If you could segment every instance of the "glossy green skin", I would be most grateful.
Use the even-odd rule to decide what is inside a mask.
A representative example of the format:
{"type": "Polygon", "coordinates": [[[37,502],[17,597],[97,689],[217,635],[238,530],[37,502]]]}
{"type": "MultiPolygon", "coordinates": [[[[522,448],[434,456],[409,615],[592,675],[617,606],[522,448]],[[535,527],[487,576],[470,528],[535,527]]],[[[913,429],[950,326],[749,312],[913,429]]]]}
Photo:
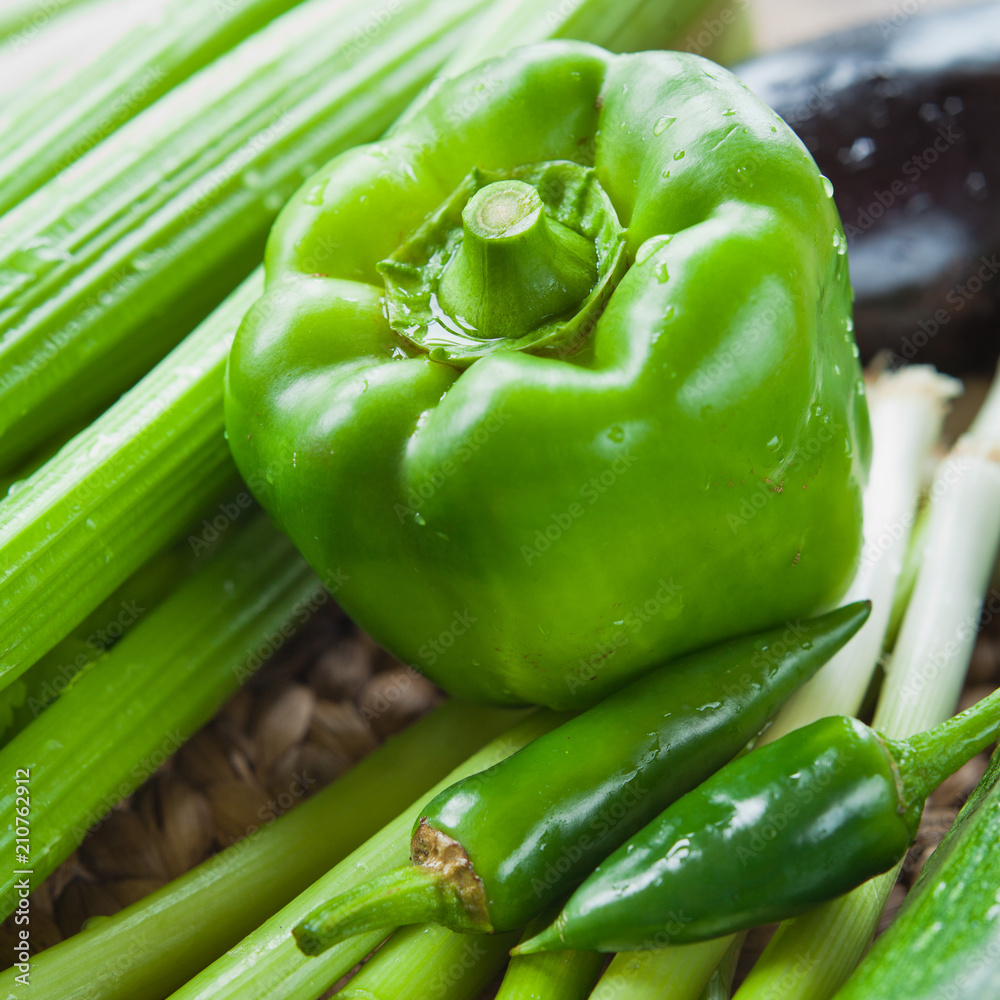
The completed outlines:
{"type": "Polygon", "coordinates": [[[995,752],[989,769],[942,842],[934,852],[907,896],[902,909],[836,996],[836,1000],[980,1000],[1000,995],[1000,913],[996,894],[1000,883],[1000,754],[995,752]]]}
{"type": "Polygon", "coordinates": [[[465,848],[486,891],[490,921],[496,931],[518,928],[577,885],[599,862],[669,805],[728,762],[760,731],[779,706],[858,630],[869,614],[869,604],[854,604],[798,626],[795,635],[780,629],[737,639],[686,657],[644,677],[485,772],[463,779],[432,800],[423,814],[429,824],[453,837],[465,848]]]}
{"type": "Polygon", "coordinates": [[[699,941],[795,916],[855,887],[899,862],[915,836],[920,811],[902,807],[889,755],[874,732],[855,719],[835,716],[822,719],[731,763],[681,799],[603,862],[573,895],[552,928],[567,947],[611,951],[641,950],[699,941]]]}
{"type": "Polygon", "coordinates": [[[518,50],[442,86],[426,106],[386,139],[337,157],[292,199],[273,230],[267,254],[268,292],[246,319],[230,356],[225,407],[230,448],[260,500],[321,575],[338,578],[337,599],[366,632],[459,697],[570,708],[592,703],[668,658],[834,604],[851,577],[860,546],[861,488],[871,446],[850,325],[850,292],[839,219],[811,157],[791,131],[728,72],[698,57],[672,51],[616,56],[580,43],[549,43],[518,50]],[[560,359],[506,351],[479,360],[462,372],[401,346],[384,319],[378,264],[477,166],[493,170],[558,158],[593,164],[626,229],[630,260],[651,237],[672,233],[672,239],[630,266],[583,351],[560,359]]]}

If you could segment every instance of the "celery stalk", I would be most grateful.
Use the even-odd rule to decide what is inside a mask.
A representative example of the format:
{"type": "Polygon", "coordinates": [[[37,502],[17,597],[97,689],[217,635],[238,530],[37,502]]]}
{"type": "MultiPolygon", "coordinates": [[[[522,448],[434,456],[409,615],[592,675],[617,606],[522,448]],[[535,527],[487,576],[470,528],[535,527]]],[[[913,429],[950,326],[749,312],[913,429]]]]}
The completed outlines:
{"type": "Polygon", "coordinates": [[[65,638],[15,681],[0,691],[0,745],[5,744],[37,717],[126,634],[155,608],[178,586],[196,571],[201,561],[186,541],[171,546],[148,561],[92,612],[65,638]]]}
{"type": "MultiPolygon", "coordinates": [[[[872,725],[891,738],[904,738],[933,726],[948,716],[957,701],[980,623],[982,601],[1000,548],[1000,380],[996,378],[978,418],[937,471],[932,489],[922,561],[872,725]]],[[[898,873],[898,867],[845,896],[781,926],[736,996],[741,1000],[792,1000],[825,1000],[834,995],[858,963],[871,938],[898,873]]]]}
{"type": "MultiPolygon", "coordinates": [[[[152,16],[139,21],[95,61],[90,61],[62,83],[57,91],[38,95],[35,88],[27,88],[4,112],[5,127],[0,134],[0,214],[8,210],[181,81],[296,4],[299,0],[243,0],[235,4],[217,4],[207,17],[204,0],[171,0],[153,7],[152,16]]],[[[99,17],[84,21],[81,27],[92,29],[87,39],[104,28],[99,17]]],[[[21,20],[31,21],[27,11],[21,20]]]]}
{"type": "Polygon", "coordinates": [[[223,437],[222,378],[231,339],[244,313],[260,293],[262,280],[258,272],[234,293],[200,328],[106,413],[76,437],[0,505],[0,591],[5,611],[0,627],[0,686],[5,686],[41,657],[212,501],[236,486],[238,478],[223,437]]]}
{"type": "MultiPolygon", "coordinates": [[[[517,941],[517,933],[482,935],[460,934],[434,924],[409,926],[399,929],[337,996],[339,1000],[426,1000],[430,997],[441,997],[447,1000],[474,1000],[500,971],[507,960],[507,952],[517,941]]],[[[557,1000],[555,996],[547,995],[546,1000],[557,1000]]]]}
{"type": "MultiPolygon", "coordinates": [[[[247,837],[126,910],[35,956],[31,964],[31,995],[39,1000],[161,1000],[240,940],[391,819],[411,794],[424,790],[471,753],[510,726],[521,713],[508,709],[485,708],[452,702],[442,706],[390,740],[338,780],[285,815],[248,832],[247,837]]],[[[0,995],[14,988],[14,971],[0,972],[0,995]]]]}
{"type": "Polygon", "coordinates": [[[346,940],[313,959],[299,952],[290,930],[316,908],[338,894],[407,861],[411,830],[426,803],[456,780],[492,765],[565,720],[567,716],[545,711],[536,712],[469,759],[331,871],[172,996],[173,1000],[267,1000],[279,996],[284,1000],[313,1000],[346,974],[384,939],[384,932],[372,932],[346,940]]]}
{"type": "Polygon", "coordinates": [[[111,400],[160,358],[260,261],[266,233],[280,206],[305,178],[336,152],[378,136],[437,71],[485,0],[393,0],[385,11],[373,11],[368,0],[306,0],[176,87],[109,136],[0,219],[0,468],[9,466],[75,416],[111,400]]]}
{"type": "MultiPolygon", "coordinates": [[[[195,577],[157,608],[50,708],[0,751],[0,774],[30,773],[29,857],[6,867],[0,877],[0,913],[6,917],[17,903],[17,869],[30,869],[26,884],[34,888],[77,847],[90,827],[141,783],[200,726],[214,714],[267,647],[268,638],[325,596],[315,577],[287,540],[276,532],[262,515],[245,517],[251,523],[233,526],[220,553],[195,577]]],[[[5,782],[0,799],[0,852],[15,859],[15,787],[12,779],[5,782]]]]}

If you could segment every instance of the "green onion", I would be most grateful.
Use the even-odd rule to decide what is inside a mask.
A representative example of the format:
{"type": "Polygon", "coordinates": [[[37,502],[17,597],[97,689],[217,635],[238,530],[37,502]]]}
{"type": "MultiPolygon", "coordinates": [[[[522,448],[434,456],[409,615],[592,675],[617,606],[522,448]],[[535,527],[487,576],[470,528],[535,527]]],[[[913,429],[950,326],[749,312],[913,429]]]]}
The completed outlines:
{"type": "MultiPolygon", "coordinates": [[[[229,345],[243,315],[261,291],[261,277],[255,273],[193,334],[132,390],[0,504],[0,587],[5,611],[0,630],[0,686],[5,686],[41,657],[215,499],[233,491],[239,481],[223,437],[222,380],[229,345]]],[[[238,505],[221,516],[234,521],[243,508],[238,505]]]]}
{"type": "MultiPolygon", "coordinates": [[[[932,488],[922,563],[878,703],[873,726],[891,738],[903,738],[926,729],[946,718],[958,699],[979,626],[983,597],[996,561],[1000,535],[1000,379],[996,379],[978,418],[937,470],[932,488]]],[[[782,925],[736,996],[741,1000],[824,1000],[835,993],[857,965],[874,932],[899,868],[870,881],[850,894],[782,925]]]]}
{"type": "MultiPolygon", "coordinates": [[[[939,435],[947,401],[957,392],[958,383],[925,367],[916,367],[894,374],[884,374],[876,381],[869,398],[874,440],[873,464],[865,499],[865,540],[861,565],[844,601],[873,599],[872,615],[861,631],[788,702],[757,743],[769,742],[782,734],[832,712],[856,713],[881,653],[882,642],[918,498],[922,468],[939,435]]],[[[734,937],[702,944],[616,956],[594,994],[595,1000],[612,1000],[615,986],[602,984],[627,983],[629,997],[652,998],[669,983],[675,1000],[697,1000],[734,937]]]]}
{"type": "MultiPolygon", "coordinates": [[[[495,1000],[582,1000],[589,996],[605,964],[606,956],[593,952],[559,951],[514,957],[510,962],[495,1000]]],[[[559,913],[557,908],[532,921],[522,936],[524,940],[541,931],[559,913]]]]}
{"type": "MultiPolygon", "coordinates": [[[[401,801],[428,787],[468,755],[510,726],[520,713],[507,709],[483,708],[452,702],[437,709],[389,741],[333,783],[280,818],[249,831],[247,837],[126,910],[35,956],[31,963],[31,996],[76,1000],[157,1000],[180,986],[278,910],[396,814],[401,801]]],[[[0,991],[14,988],[14,971],[0,972],[0,991]]]]}
{"type": "MultiPolygon", "coordinates": [[[[29,863],[5,867],[0,878],[0,914],[6,917],[17,903],[14,868],[31,869],[26,881],[33,889],[78,846],[89,828],[140,784],[201,725],[210,719],[243,678],[268,652],[273,635],[327,596],[293,546],[259,514],[244,526],[233,526],[219,555],[153,612],[34,722],[0,751],[0,773],[30,772],[29,863]]],[[[13,859],[16,828],[14,786],[8,781],[0,798],[0,852],[13,859]]]]}
{"type": "Polygon", "coordinates": [[[407,861],[410,832],[423,807],[441,790],[465,776],[487,768],[565,720],[566,716],[542,710],[530,716],[468,760],[331,871],[172,996],[173,1000],[232,1000],[313,1000],[345,975],[386,937],[382,931],[357,936],[330,948],[319,957],[309,958],[300,952],[289,930],[327,900],[407,861]]]}
{"type": "MultiPolygon", "coordinates": [[[[338,1000],[426,1000],[433,997],[444,997],[448,1000],[474,1000],[500,971],[507,960],[507,952],[517,941],[517,933],[486,935],[464,935],[433,924],[408,926],[398,930],[337,996],[338,1000]]],[[[557,1000],[547,996],[546,1000],[557,1000]]]]}
{"type": "Polygon", "coordinates": [[[947,405],[961,390],[961,383],[926,366],[913,366],[894,373],[882,373],[871,390],[869,400],[874,442],[873,463],[864,499],[864,542],[861,565],[843,601],[872,600],[872,614],[857,635],[784,705],[771,728],[761,738],[766,743],[829,714],[855,715],[859,710],[880,657],[917,512],[923,469],[940,434],[947,405]]]}
{"type": "Polygon", "coordinates": [[[109,401],[154,364],[260,261],[266,233],[280,206],[305,178],[334,153],[379,135],[429,80],[454,49],[484,0],[399,0],[382,24],[365,0],[307,0],[183,82],[124,125],[0,219],[0,468],[12,465],[61,426],[109,401]]]}
{"type": "Polygon", "coordinates": [[[96,60],[77,71],[54,93],[43,94],[39,100],[30,87],[6,114],[6,126],[0,136],[0,214],[11,208],[171,88],[294,5],[298,0],[243,0],[234,4],[218,3],[207,17],[204,0],[170,0],[156,16],[139,22],[96,60]]]}

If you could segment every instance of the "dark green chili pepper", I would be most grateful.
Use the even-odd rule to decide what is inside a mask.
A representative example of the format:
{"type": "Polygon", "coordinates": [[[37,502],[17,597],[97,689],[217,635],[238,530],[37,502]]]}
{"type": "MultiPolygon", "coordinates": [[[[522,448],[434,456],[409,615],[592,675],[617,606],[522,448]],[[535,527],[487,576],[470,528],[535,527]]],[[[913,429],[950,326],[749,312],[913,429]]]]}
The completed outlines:
{"type": "Polygon", "coordinates": [[[604,857],[670,803],[731,759],[758,733],[782,702],[853,636],[868,617],[870,605],[864,601],[808,621],[736,639],[687,656],[639,680],[490,769],[456,783],[432,801],[413,831],[411,863],[317,909],[294,933],[302,951],[314,955],[346,937],[371,929],[434,920],[455,930],[485,932],[516,929],[564,895],[604,857]]]}
{"type": "Polygon", "coordinates": [[[603,862],[572,896],[555,922],[514,951],[525,954],[567,948],[606,951],[638,950],[699,941],[795,916],[846,892],[898,863],[914,840],[926,796],[949,775],[995,739],[1000,716],[999,691],[955,718],[904,741],[889,740],[855,719],[839,716],[826,717],[731,763],[675,803],[603,862]]]}

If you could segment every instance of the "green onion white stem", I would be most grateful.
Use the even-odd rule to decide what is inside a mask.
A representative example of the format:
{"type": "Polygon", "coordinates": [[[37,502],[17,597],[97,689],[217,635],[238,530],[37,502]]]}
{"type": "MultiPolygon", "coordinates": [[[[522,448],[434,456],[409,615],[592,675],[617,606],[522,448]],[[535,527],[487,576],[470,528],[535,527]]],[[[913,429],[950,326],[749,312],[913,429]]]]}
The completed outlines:
{"type": "MultiPolygon", "coordinates": [[[[922,564],[889,667],[872,726],[893,738],[902,738],[927,729],[946,718],[956,705],[979,627],[983,599],[1000,546],[1000,379],[995,379],[983,408],[969,432],[961,438],[937,471],[932,487],[922,564]]],[[[850,894],[782,926],[737,994],[738,1000],[826,1000],[836,992],[854,968],[872,937],[899,868],[872,880],[850,894]]]]}
{"type": "MultiPolygon", "coordinates": [[[[37,1000],[158,1000],[183,984],[244,937],[396,815],[400,804],[416,791],[426,789],[489,739],[506,730],[521,713],[452,702],[440,707],[392,739],[322,791],[270,823],[263,819],[259,829],[134,905],[33,957],[31,965],[31,996],[37,1000]]],[[[0,973],[0,997],[15,989],[16,969],[0,973]]]]}
{"type": "MultiPolygon", "coordinates": [[[[864,498],[865,540],[861,566],[844,600],[873,599],[872,615],[858,634],[784,707],[759,742],[768,741],[825,715],[856,712],[878,662],[891,606],[917,504],[924,464],[939,435],[947,403],[960,388],[957,382],[923,366],[880,375],[868,396],[873,430],[873,465],[864,498]]],[[[672,1000],[697,1000],[733,937],[715,942],[616,956],[594,994],[594,1000],[608,1000],[618,995],[611,984],[627,983],[628,992],[619,995],[651,1000],[670,983],[672,1000]]]]}
{"type": "Polygon", "coordinates": [[[923,472],[930,452],[939,438],[948,402],[962,390],[956,379],[938,374],[929,366],[913,366],[894,373],[881,373],[870,392],[869,401],[873,434],[873,461],[864,499],[864,544],[860,566],[843,602],[871,599],[873,613],[857,635],[787,702],[760,741],[769,743],[788,732],[831,714],[857,714],[879,659],[916,514],[923,472]]]}
{"type": "MultiPolygon", "coordinates": [[[[30,812],[29,865],[7,865],[0,876],[0,915],[7,916],[18,902],[15,868],[31,869],[27,881],[33,889],[78,846],[89,829],[115,804],[132,792],[198,728],[211,718],[253,664],[259,648],[313,602],[325,597],[314,575],[289,543],[259,514],[249,523],[231,527],[232,539],[212,562],[156,609],[49,709],[0,751],[0,774],[29,771],[30,812]]],[[[15,788],[12,780],[5,783],[0,798],[0,853],[15,858],[15,788]]]]}

